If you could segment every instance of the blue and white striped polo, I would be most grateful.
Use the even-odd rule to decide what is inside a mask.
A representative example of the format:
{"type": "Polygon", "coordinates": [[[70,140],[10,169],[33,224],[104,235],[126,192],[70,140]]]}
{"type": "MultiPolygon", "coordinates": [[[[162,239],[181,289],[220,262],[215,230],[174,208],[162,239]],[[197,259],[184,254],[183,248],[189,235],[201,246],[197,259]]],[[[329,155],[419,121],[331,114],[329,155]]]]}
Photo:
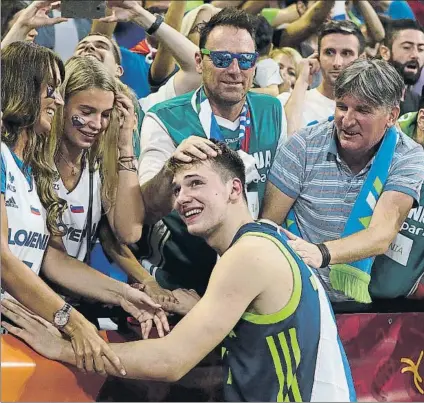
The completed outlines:
{"type": "MultiPolygon", "coordinates": [[[[362,171],[357,174],[353,173],[337,152],[334,122],[325,122],[317,125],[305,128],[292,136],[285,145],[278,150],[269,177],[272,184],[289,197],[296,200],[293,206],[297,219],[297,225],[304,239],[313,243],[319,243],[340,238],[353,206],[372,163],[373,158],[362,171]]],[[[424,176],[424,149],[401,131],[390,169],[389,176],[385,185],[383,191],[396,191],[410,195],[418,205],[421,186],[424,176]]],[[[343,294],[334,291],[329,284],[329,269],[325,270],[320,269],[318,275],[321,279],[332,300],[348,300],[343,294]]]]}

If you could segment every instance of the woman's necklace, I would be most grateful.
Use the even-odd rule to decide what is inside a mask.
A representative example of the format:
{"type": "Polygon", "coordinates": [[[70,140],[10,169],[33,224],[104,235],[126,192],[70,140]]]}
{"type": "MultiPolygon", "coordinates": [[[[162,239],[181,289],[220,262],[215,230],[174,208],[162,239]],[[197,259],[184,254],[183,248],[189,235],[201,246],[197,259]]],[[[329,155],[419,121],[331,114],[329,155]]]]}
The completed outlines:
{"type": "Polygon", "coordinates": [[[71,174],[72,176],[76,176],[78,174],[79,170],[75,165],[70,163],[64,156],[60,150],[59,153],[60,156],[63,160],[71,169],[71,174]]]}

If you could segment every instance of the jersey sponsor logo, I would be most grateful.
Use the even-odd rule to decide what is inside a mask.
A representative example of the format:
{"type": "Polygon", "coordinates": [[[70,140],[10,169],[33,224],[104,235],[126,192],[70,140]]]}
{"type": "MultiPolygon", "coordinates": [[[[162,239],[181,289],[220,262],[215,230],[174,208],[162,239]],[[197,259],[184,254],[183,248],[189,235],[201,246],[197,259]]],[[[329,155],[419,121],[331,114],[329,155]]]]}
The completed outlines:
{"type": "MultiPolygon", "coordinates": [[[[85,238],[86,234],[86,227],[82,230],[78,228],[76,228],[71,225],[68,226],[64,224],[60,224],[59,226],[60,230],[64,233],[62,237],[70,241],[79,243],[85,238]]],[[[95,235],[97,224],[96,223],[93,224],[92,237],[96,236],[95,235]]]]}
{"type": "Polygon", "coordinates": [[[82,206],[78,206],[70,205],[70,209],[72,213],[84,213],[84,207],[82,206]]]}
{"type": "Polygon", "coordinates": [[[407,266],[409,258],[413,244],[413,240],[399,233],[396,237],[391,243],[388,250],[385,253],[385,255],[403,266],[407,266]]]}
{"type": "Polygon", "coordinates": [[[259,173],[260,177],[259,181],[255,180],[255,182],[260,182],[265,183],[267,179],[270,168],[271,167],[273,158],[272,159],[272,154],[271,150],[266,150],[264,151],[260,151],[253,153],[253,157],[255,158],[256,163],[256,167],[259,173]]]}
{"type": "Polygon", "coordinates": [[[5,203],[6,207],[17,208],[18,208],[18,206],[15,201],[14,198],[15,197],[10,197],[5,203]]]}
{"type": "Polygon", "coordinates": [[[31,213],[35,215],[39,216],[41,215],[40,210],[32,206],[30,206],[31,213]]]}
{"type": "Polygon", "coordinates": [[[49,238],[49,234],[42,234],[37,232],[31,231],[27,231],[23,229],[18,230],[13,233],[11,227],[8,230],[8,244],[13,245],[22,246],[41,250],[45,250],[47,246],[49,238]]]}
{"type": "Polygon", "coordinates": [[[13,184],[13,183],[15,179],[11,172],[8,172],[8,176],[9,180],[7,184],[7,190],[11,191],[12,192],[16,192],[16,188],[13,184]]]}
{"type": "Polygon", "coordinates": [[[424,206],[420,206],[417,208],[411,209],[408,215],[408,218],[419,223],[424,223],[424,206]]]}

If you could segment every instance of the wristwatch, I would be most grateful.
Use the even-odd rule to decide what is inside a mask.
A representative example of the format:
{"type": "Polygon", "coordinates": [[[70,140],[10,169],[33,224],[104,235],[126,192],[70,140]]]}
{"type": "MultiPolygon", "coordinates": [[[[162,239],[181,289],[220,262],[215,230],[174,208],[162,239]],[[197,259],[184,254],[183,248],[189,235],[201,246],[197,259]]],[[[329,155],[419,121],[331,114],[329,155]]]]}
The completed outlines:
{"type": "Polygon", "coordinates": [[[154,14],[156,15],[156,19],[155,21],[151,26],[151,27],[146,30],[146,33],[149,35],[153,35],[157,30],[164,20],[164,18],[159,14],[154,14]]]}
{"type": "Polygon", "coordinates": [[[54,314],[54,318],[53,323],[56,327],[61,328],[62,328],[68,324],[70,317],[70,313],[72,309],[72,308],[71,304],[65,303],[65,305],[54,314]]]}

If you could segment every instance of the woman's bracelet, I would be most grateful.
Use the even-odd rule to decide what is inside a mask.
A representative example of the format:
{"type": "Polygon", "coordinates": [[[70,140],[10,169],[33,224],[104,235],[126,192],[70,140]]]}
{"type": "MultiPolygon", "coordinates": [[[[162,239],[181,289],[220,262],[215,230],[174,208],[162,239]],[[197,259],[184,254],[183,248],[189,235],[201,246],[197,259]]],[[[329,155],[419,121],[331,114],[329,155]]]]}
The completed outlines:
{"type": "Polygon", "coordinates": [[[124,162],[131,161],[135,160],[137,158],[133,155],[129,155],[131,156],[120,156],[118,159],[118,161],[124,162]]]}
{"type": "Polygon", "coordinates": [[[133,160],[129,160],[131,161],[124,161],[125,162],[118,161],[118,171],[126,170],[129,171],[133,172],[137,172],[137,168],[134,165],[133,160]],[[126,166],[125,163],[129,163],[131,162],[131,166],[126,166]]]}

